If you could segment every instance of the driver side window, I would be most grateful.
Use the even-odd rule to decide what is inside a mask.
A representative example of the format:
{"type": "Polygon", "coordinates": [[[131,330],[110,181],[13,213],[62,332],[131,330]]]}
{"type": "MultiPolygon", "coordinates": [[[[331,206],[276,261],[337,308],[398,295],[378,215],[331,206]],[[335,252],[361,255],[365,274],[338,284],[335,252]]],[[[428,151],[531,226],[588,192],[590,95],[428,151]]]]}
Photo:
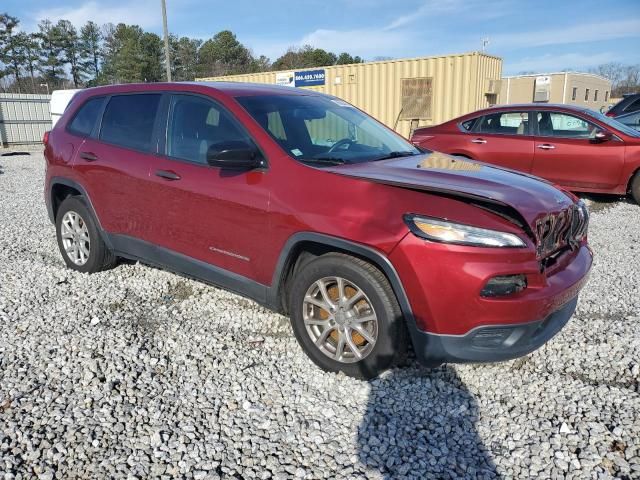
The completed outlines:
{"type": "Polygon", "coordinates": [[[252,143],[248,136],[238,125],[227,111],[213,102],[201,97],[189,95],[172,95],[168,126],[166,151],[168,156],[201,164],[207,164],[207,153],[212,145],[228,142],[240,141],[250,144],[252,143]]]}

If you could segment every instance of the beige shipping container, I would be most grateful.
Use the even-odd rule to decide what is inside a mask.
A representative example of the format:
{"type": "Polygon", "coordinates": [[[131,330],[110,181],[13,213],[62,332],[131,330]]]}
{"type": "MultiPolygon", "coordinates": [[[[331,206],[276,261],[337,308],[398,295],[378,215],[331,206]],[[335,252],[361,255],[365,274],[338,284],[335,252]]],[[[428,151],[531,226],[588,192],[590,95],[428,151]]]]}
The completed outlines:
{"type": "Polygon", "coordinates": [[[610,97],[611,83],[608,79],[595,74],[576,72],[560,72],[557,73],[524,75],[505,77],[502,82],[499,101],[501,104],[540,103],[567,104],[582,106],[598,111],[605,111],[611,103],[610,97]]]}
{"type": "Polygon", "coordinates": [[[301,87],[336,96],[358,107],[406,137],[418,126],[433,125],[496,103],[500,89],[502,59],[479,52],[471,53],[362,63],[273,72],[268,72],[218,77],[198,78],[197,81],[231,81],[273,84],[283,84],[297,72],[324,70],[324,85],[301,87]]]}

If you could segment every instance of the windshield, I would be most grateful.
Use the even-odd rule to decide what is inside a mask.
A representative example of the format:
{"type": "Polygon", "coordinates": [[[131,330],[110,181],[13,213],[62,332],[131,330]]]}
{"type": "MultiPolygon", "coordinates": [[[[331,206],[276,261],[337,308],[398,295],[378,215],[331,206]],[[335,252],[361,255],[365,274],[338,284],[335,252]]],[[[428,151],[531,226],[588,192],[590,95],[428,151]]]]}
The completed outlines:
{"type": "Polygon", "coordinates": [[[640,137],[640,132],[618,121],[599,112],[591,110],[586,110],[585,113],[601,122],[606,124],[630,136],[636,137],[640,137]]]}
{"type": "Polygon", "coordinates": [[[392,132],[375,120],[344,101],[330,97],[305,95],[271,95],[239,97],[235,98],[290,156],[300,161],[318,164],[326,164],[357,163],[420,154],[419,150],[400,136],[392,132]]]}

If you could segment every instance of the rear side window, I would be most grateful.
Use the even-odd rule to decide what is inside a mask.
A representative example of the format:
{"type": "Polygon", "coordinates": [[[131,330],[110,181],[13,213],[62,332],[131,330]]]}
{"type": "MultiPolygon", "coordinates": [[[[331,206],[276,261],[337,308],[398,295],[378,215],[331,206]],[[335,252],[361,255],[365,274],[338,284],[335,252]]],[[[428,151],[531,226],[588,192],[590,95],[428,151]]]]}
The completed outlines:
{"type": "Polygon", "coordinates": [[[103,117],[100,135],[100,140],[120,146],[137,150],[146,151],[150,150],[154,124],[161,97],[161,94],[138,94],[134,95],[127,95],[113,96],[106,107],[103,117]]]}
{"type": "Polygon", "coordinates": [[[491,134],[516,135],[529,135],[528,116],[528,112],[513,112],[503,112],[495,113],[481,117],[480,122],[475,129],[476,132],[491,134]]]}
{"type": "Polygon", "coordinates": [[[97,118],[100,113],[104,99],[104,97],[99,97],[90,99],[81,106],[70,123],[68,129],[72,133],[82,136],[89,136],[91,133],[96,123],[97,118]]]}

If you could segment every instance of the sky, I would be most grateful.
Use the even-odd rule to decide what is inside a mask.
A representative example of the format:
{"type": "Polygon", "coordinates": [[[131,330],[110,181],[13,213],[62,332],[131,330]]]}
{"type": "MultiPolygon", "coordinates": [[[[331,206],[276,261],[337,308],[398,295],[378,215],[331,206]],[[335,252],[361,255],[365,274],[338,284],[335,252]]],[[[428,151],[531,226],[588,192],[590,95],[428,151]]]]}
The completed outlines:
{"type": "MultiPolygon", "coordinates": [[[[289,47],[309,44],[338,53],[344,51],[371,60],[377,57],[403,58],[475,51],[482,50],[483,39],[488,39],[486,53],[503,57],[503,74],[508,75],[523,72],[547,73],[567,69],[584,71],[603,63],[640,64],[640,0],[536,0],[267,0],[167,0],[169,30],[174,34],[207,39],[220,30],[230,30],[257,55],[265,55],[273,61],[289,47]]],[[[20,0],[1,0],[0,10],[20,18],[24,31],[36,30],[39,19],[48,18],[54,21],[64,18],[78,26],[87,21],[137,24],[147,30],[162,34],[161,0],[60,0],[52,1],[20,0]]]]}

